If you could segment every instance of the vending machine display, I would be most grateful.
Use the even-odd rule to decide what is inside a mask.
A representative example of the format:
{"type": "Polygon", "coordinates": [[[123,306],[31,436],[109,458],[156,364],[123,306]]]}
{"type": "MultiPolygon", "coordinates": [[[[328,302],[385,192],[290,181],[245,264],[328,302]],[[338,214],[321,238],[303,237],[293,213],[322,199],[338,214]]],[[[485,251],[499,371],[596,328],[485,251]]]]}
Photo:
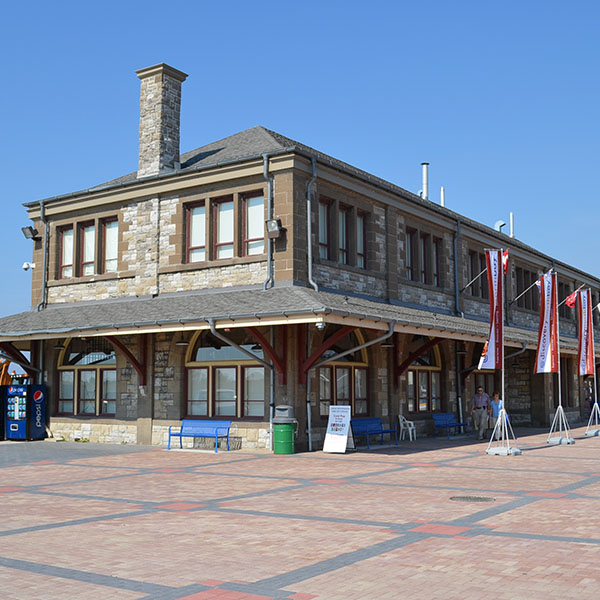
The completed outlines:
{"type": "Polygon", "coordinates": [[[46,435],[46,391],[44,385],[11,385],[2,387],[2,404],[5,408],[4,414],[5,425],[4,430],[5,438],[9,440],[44,439],[46,435]]]}

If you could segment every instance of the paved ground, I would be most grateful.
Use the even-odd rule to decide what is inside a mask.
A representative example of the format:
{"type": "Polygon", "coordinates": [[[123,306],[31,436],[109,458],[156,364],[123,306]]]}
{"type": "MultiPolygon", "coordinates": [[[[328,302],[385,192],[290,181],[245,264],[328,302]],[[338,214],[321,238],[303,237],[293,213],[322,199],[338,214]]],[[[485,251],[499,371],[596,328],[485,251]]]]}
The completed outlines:
{"type": "Polygon", "coordinates": [[[0,442],[0,596],[1,600],[91,598],[134,600],[238,600],[479,599],[542,599],[597,598],[600,591],[600,437],[583,437],[584,429],[574,429],[575,445],[547,446],[547,432],[518,431],[522,456],[489,456],[484,453],[487,444],[468,439],[403,441],[401,447],[333,456],[318,452],[277,457],[266,453],[175,451],[139,447],[39,442],[0,442]],[[464,496],[486,501],[453,501],[464,496]]]}

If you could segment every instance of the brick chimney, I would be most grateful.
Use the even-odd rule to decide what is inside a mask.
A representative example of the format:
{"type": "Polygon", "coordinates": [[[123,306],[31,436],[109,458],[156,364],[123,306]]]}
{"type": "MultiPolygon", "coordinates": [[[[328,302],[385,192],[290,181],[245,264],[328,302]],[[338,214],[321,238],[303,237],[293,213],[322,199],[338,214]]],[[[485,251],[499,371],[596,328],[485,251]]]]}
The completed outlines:
{"type": "Polygon", "coordinates": [[[155,175],[173,170],[178,167],[180,155],[180,125],[181,85],[188,75],[161,62],[161,64],[135,71],[141,81],[140,102],[139,157],[138,178],[155,175]]]}

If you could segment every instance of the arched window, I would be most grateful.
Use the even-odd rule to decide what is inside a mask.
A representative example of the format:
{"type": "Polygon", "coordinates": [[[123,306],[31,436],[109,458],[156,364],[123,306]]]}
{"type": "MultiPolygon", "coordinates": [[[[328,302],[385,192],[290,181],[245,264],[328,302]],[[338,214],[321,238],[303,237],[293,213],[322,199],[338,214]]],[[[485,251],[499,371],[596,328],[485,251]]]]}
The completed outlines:
{"type": "MultiPolygon", "coordinates": [[[[318,369],[319,385],[320,417],[328,418],[330,405],[351,405],[353,416],[364,416],[368,414],[368,362],[366,348],[347,355],[334,362],[328,363],[318,369]]],[[[360,330],[348,334],[333,346],[324,352],[322,358],[329,358],[364,343],[364,339],[360,330]]],[[[341,327],[336,325],[329,325],[326,330],[325,340],[335,333],[341,327]]]]}
{"type": "Polygon", "coordinates": [[[58,360],[58,381],[57,414],[64,415],[93,416],[114,416],[116,412],[116,401],[117,397],[116,358],[114,349],[104,338],[94,337],[92,338],[76,338],[67,340],[58,360]]]}
{"type": "MultiPolygon", "coordinates": [[[[186,359],[187,384],[185,412],[187,417],[212,417],[265,418],[265,370],[263,366],[233,346],[227,345],[208,331],[202,331],[195,334],[190,343],[186,359]]],[[[223,332],[225,336],[263,360],[264,355],[262,349],[249,334],[241,329],[232,329],[223,332]]]]}
{"type": "MultiPolygon", "coordinates": [[[[408,396],[408,412],[417,413],[439,411],[441,407],[441,358],[439,349],[437,345],[415,359],[407,372],[408,396]]],[[[422,336],[413,336],[408,351],[410,355],[426,344],[430,340],[422,336]]]]}

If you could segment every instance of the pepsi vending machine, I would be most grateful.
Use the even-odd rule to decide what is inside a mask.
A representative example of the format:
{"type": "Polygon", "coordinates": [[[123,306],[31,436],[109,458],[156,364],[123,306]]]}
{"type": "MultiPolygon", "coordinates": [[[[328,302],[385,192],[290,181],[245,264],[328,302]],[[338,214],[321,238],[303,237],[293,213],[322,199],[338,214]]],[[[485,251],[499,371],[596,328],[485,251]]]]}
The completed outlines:
{"type": "Polygon", "coordinates": [[[2,386],[2,404],[4,408],[4,420],[5,424],[4,431],[6,440],[31,440],[44,439],[46,435],[46,385],[8,385],[2,386]]]}

